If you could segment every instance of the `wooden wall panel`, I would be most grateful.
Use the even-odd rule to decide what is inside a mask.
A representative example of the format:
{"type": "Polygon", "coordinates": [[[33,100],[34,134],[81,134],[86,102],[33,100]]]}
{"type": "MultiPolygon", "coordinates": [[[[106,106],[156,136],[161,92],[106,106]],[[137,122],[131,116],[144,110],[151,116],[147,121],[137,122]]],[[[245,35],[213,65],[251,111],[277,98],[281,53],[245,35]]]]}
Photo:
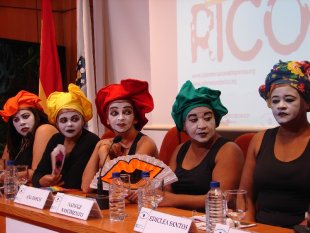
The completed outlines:
{"type": "Polygon", "coordinates": [[[0,7],[0,20],[1,24],[0,37],[5,38],[18,40],[34,42],[38,42],[39,37],[38,36],[37,23],[38,23],[36,10],[28,9],[17,8],[5,7],[0,7]]]}
{"type": "MultiPolygon", "coordinates": [[[[4,38],[25,41],[40,43],[41,25],[41,0],[0,0],[0,22],[4,22],[1,25],[0,38],[4,38]]],[[[76,65],[76,44],[77,46],[76,37],[76,0],[52,0],[52,6],[55,26],[56,38],[57,44],[65,47],[66,59],[66,75],[65,79],[67,80],[64,87],[66,90],[67,83],[75,81],[76,75],[75,69],[76,65]]]]}

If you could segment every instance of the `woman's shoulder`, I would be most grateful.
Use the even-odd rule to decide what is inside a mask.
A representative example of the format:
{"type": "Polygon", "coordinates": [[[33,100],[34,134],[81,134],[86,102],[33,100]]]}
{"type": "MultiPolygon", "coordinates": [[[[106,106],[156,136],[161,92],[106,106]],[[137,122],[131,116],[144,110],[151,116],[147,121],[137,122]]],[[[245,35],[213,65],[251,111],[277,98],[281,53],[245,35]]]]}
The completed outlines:
{"type": "Polygon", "coordinates": [[[36,138],[38,136],[44,135],[45,136],[51,136],[57,133],[58,133],[58,132],[57,128],[50,124],[43,124],[39,126],[36,130],[35,134],[36,138]]]}

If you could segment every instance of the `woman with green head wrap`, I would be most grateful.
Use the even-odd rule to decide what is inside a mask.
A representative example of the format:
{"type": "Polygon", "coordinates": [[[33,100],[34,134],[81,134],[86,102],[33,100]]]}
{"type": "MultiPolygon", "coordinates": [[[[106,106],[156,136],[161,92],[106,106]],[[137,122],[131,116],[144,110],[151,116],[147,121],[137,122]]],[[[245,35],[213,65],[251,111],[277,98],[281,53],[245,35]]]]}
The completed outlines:
{"type": "Polygon", "coordinates": [[[222,137],[216,132],[216,128],[218,127],[223,116],[228,112],[221,102],[220,97],[221,92],[205,87],[195,88],[191,82],[187,81],[182,87],[176,98],[172,108],[172,116],[178,129],[186,132],[189,136],[190,140],[178,146],[173,153],[169,165],[178,177],[178,181],[167,188],[164,199],[160,204],[162,206],[171,206],[188,209],[202,211],[204,212],[206,195],[209,190],[209,185],[211,181],[219,181],[222,190],[238,188],[243,162],[243,156],[239,147],[234,143],[222,137]]]}
{"type": "Polygon", "coordinates": [[[306,113],[310,111],[310,63],[307,61],[280,61],[273,66],[268,74],[263,85],[259,86],[259,94],[265,100],[279,126],[261,131],[255,134],[249,146],[240,184],[240,188],[248,190],[249,205],[249,209],[246,215],[246,220],[255,221],[266,224],[284,227],[292,227],[301,223],[305,224],[305,212],[309,210],[310,198],[310,124],[306,113]]]}

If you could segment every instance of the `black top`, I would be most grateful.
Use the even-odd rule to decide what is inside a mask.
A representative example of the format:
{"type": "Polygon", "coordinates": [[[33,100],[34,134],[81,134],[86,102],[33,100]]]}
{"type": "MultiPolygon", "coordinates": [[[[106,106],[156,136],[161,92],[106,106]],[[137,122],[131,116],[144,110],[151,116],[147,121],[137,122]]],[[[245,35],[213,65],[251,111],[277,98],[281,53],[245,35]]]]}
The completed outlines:
{"type": "Polygon", "coordinates": [[[129,150],[128,155],[134,155],[136,152],[137,145],[142,136],[144,136],[144,134],[140,132],[139,131],[133,142],[129,150]]]}
{"type": "Polygon", "coordinates": [[[274,150],[275,141],[278,130],[278,127],[266,131],[257,157],[256,166],[254,172],[254,179],[253,183],[254,191],[254,201],[256,201],[256,221],[261,223],[280,226],[283,227],[291,227],[299,223],[304,220],[305,212],[308,208],[310,201],[310,141],[301,156],[294,160],[289,162],[282,162],[275,157],[274,150]]]}
{"type": "MultiPolygon", "coordinates": [[[[91,132],[85,129],[84,128],[80,137],[76,143],[69,156],[66,157],[63,167],[61,172],[64,183],[63,187],[67,188],[80,189],[82,176],[84,169],[98,141],[100,140],[98,136],[91,132]]],[[[44,175],[53,173],[52,172],[51,153],[55,147],[59,144],[63,144],[65,138],[61,133],[57,133],[50,139],[48,143],[42,158],[38,166],[33,175],[32,182],[34,187],[40,187],[39,181],[44,175]]]]}
{"type": "Polygon", "coordinates": [[[14,159],[13,157],[14,165],[28,165],[29,170],[32,166],[33,154],[33,144],[32,146],[28,146],[24,151],[18,153],[16,157],[14,159]]]}
{"type": "Polygon", "coordinates": [[[173,193],[180,194],[198,195],[202,195],[206,194],[209,190],[209,185],[212,180],[212,176],[213,170],[215,166],[215,159],[217,154],[219,150],[223,145],[229,141],[227,138],[220,137],[214,144],[200,164],[190,170],[183,169],[182,166],[183,161],[192,141],[185,142],[181,147],[176,158],[177,162],[175,173],[178,178],[178,181],[173,183],[172,184],[173,193]]]}

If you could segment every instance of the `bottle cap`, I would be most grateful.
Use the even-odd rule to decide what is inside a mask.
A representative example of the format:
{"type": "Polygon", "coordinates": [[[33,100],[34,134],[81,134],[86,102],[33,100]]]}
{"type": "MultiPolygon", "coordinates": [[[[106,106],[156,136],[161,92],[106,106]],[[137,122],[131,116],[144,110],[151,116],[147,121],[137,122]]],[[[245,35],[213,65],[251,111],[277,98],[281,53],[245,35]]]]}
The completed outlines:
{"type": "Polygon", "coordinates": [[[150,175],[149,171],[142,171],[141,176],[142,178],[149,177],[150,177],[150,175]]]}
{"type": "Polygon", "coordinates": [[[12,160],[7,160],[7,166],[13,166],[14,165],[14,161],[12,160]]]}
{"type": "Polygon", "coordinates": [[[210,188],[216,188],[220,187],[220,183],[216,181],[211,181],[210,184],[210,188]]]}
{"type": "Polygon", "coordinates": [[[120,177],[120,173],[118,172],[113,172],[112,174],[112,178],[116,178],[120,177]]]}

